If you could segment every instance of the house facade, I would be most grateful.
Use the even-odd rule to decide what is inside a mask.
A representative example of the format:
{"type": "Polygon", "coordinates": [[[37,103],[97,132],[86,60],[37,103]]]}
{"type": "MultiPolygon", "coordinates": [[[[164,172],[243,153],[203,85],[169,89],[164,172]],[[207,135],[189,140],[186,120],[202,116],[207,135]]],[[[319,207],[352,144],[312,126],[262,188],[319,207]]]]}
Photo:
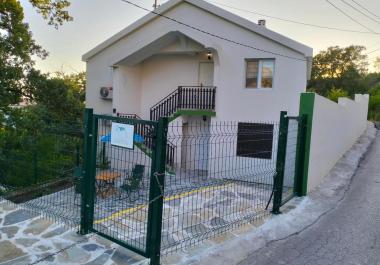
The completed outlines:
{"type": "MultiPolygon", "coordinates": [[[[312,49],[306,46],[270,30],[263,25],[259,25],[201,0],[170,0],[158,8],[99,45],[84,55],[83,59],[87,64],[87,76],[86,105],[99,114],[112,114],[151,120],[157,120],[164,115],[184,125],[182,131],[186,138],[188,122],[200,122],[207,132],[211,123],[221,121],[278,121],[280,111],[284,110],[293,115],[298,114],[300,93],[305,91],[307,80],[311,70],[312,49]],[[100,89],[112,89],[112,98],[100,95],[100,89]]],[[[211,155],[209,145],[205,144],[198,150],[189,150],[190,146],[185,150],[177,151],[177,160],[181,165],[186,153],[197,154],[200,158],[211,155]]],[[[192,167],[202,170],[208,170],[211,164],[200,162],[192,167]]],[[[242,160],[250,159],[243,156],[242,160]]],[[[206,139],[205,143],[211,142],[206,139]]]]}
{"type": "MultiPolygon", "coordinates": [[[[214,106],[199,106],[210,109],[214,107],[215,115],[214,119],[227,120],[278,120],[279,111],[286,110],[293,114],[298,112],[299,93],[304,92],[311,65],[312,49],[259,25],[237,16],[201,0],[170,0],[154,11],[166,17],[150,13],[84,55],[83,60],[87,62],[87,86],[86,101],[87,107],[92,107],[96,113],[108,114],[115,113],[135,114],[144,119],[150,119],[150,109],[164,98],[180,87],[200,88],[200,86],[216,87],[214,106]],[[113,87],[113,100],[102,99],[99,94],[101,87],[113,87]],[[165,18],[171,18],[204,31],[202,32],[165,18]],[[235,43],[218,38],[213,35],[227,38],[235,43]]],[[[182,99],[191,101],[191,91],[182,99]]],[[[190,109],[190,104],[182,108],[196,110],[197,105],[190,109]]],[[[193,97],[200,96],[194,92],[193,97]]]]}

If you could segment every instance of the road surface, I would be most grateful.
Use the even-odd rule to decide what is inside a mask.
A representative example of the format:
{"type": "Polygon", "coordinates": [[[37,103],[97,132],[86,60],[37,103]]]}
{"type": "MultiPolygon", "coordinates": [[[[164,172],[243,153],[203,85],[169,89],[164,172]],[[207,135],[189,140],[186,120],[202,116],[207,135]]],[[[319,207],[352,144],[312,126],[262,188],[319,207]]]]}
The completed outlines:
{"type": "Polygon", "coordinates": [[[271,243],[265,247],[253,253],[238,265],[250,265],[254,264],[263,265],[274,265],[278,264],[295,265],[367,265],[367,264],[374,265],[380,264],[380,132],[378,131],[376,138],[374,142],[354,177],[350,187],[345,196],[345,197],[335,209],[324,216],[315,224],[306,230],[299,234],[277,242],[271,243]]]}

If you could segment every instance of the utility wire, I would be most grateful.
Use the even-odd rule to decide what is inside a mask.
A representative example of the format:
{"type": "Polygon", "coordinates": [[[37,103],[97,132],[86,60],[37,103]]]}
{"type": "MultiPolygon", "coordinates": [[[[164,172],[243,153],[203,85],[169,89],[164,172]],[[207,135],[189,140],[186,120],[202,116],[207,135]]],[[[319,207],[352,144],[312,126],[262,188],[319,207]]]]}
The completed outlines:
{"type": "Polygon", "coordinates": [[[379,32],[361,31],[356,30],[348,29],[333,27],[326,26],[308,23],[290,19],[273,16],[253,11],[236,7],[218,2],[214,1],[206,0],[208,2],[212,3],[229,8],[240,11],[257,15],[282,21],[301,25],[318,28],[323,29],[339,31],[346,32],[356,33],[367,34],[371,34],[380,35],[380,33],[379,32]]]}
{"type": "Polygon", "coordinates": [[[336,9],[341,13],[359,25],[374,33],[375,33],[374,31],[365,25],[361,23],[353,17],[340,8],[329,0],[325,0],[326,2],[336,9]]]}
{"type": "Polygon", "coordinates": [[[349,3],[345,0],[339,0],[342,2],[353,9],[361,14],[367,18],[373,21],[378,24],[380,24],[380,22],[377,20],[371,17],[367,14],[359,9],[353,5],[349,3]]]}
{"type": "Polygon", "coordinates": [[[128,0],[121,0],[121,1],[153,14],[171,21],[186,27],[202,33],[211,36],[231,43],[237,45],[259,51],[283,57],[290,59],[301,61],[308,61],[308,60],[295,57],[286,55],[271,51],[260,48],[255,47],[251,45],[239,42],[220,35],[215,34],[202,29],[183,22],[178,20],[148,9],[144,7],[132,2],[128,0]]]}
{"type": "Polygon", "coordinates": [[[367,53],[367,55],[371,54],[380,50],[380,48],[373,50],[367,53]]]}
{"type": "Polygon", "coordinates": [[[379,16],[371,11],[367,8],[361,4],[357,1],[353,0],[350,0],[360,7],[365,10],[372,15],[379,19],[380,19],[380,16],[379,16]]]}
{"type": "MultiPolygon", "coordinates": [[[[227,38],[223,36],[218,35],[190,25],[178,20],[159,13],[155,11],[149,10],[149,9],[132,2],[128,0],[121,0],[121,1],[153,14],[157,16],[162,17],[166,19],[181,25],[192,29],[202,33],[222,40],[241,46],[264,52],[283,57],[300,61],[309,61],[307,60],[298,58],[290,56],[289,56],[275,52],[266,50],[259,48],[233,40],[227,38]]],[[[334,6],[329,0],[325,0],[330,3],[334,6]]],[[[368,56],[369,53],[364,54],[368,56]]],[[[374,50],[370,53],[375,52],[374,50]]],[[[324,63],[326,62],[321,62],[324,63]]]]}

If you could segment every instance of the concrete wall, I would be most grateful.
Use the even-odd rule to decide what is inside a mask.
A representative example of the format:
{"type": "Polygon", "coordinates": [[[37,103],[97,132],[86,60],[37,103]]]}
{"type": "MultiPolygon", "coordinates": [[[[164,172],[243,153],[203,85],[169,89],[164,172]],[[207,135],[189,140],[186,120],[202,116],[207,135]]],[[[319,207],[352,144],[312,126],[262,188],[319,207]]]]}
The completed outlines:
{"type": "MultiPolygon", "coordinates": [[[[190,4],[183,2],[176,7],[168,11],[166,15],[221,36],[267,50],[273,51],[284,56],[275,55],[246,47],[230,43],[170,21],[164,18],[158,17],[123,38],[87,60],[87,107],[93,107],[96,113],[112,112],[112,103],[102,100],[98,97],[100,86],[112,85],[117,89],[130,83],[137,86],[138,81],[123,80],[122,76],[114,78],[110,67],[114,65],[165,35],[174,32],[180,32],[195,41],[214,52],[214,85],[217,86],[216,105],[217,120],[253,120],[278,121],[280,110],[286,110],[292,115],[298,113],[299,93],[306,91],[307,65],[304,55],[281,44],[239,26],[190,4]],[[245,89],[245,58],[275,58],[275,66],[274,87],[270,89],[245,89]],[[116,80],[121,80],[120,84],[112,83],[116,80]],[[283,56],[292,57],[296,59],[287,58],[283,56]]],[[[142,116],[146,116],[151,103],[156,101],[167,95],[168,92],[175,89],[177,85],[190,83],[195,73],[185,65],[175,65],[173,57],[167,56],[165,64],[162,57],[147,59],[141,72],[134,68],[136,79],[142,74],[148,74],[141,83],[140,109],[142,116]]],[[[129,87],[122,92],[115,92],[114,103],[121,106],[128,112],[138,108],[138,104],[133,103],[129,104],[122,103],[139,100],[139,93],[128,94],[129,87]],[[131,95],[130,100],[127,95],[131,95]]],[[[119,75],[126,74],[130,66],[119,66],[119,75]]],[[[186,62],[185,58],[176,58],[186,62]]]]}
{"type": "Polygon", "coordinates": [[[141,100],[141,110],[140,108],[141,117],[145,119],[149,119],[150,112],[150,108],[162,99],[178,88],[179,85],[190,86],[194,86],[198,85],[198,74],[199,62],[206,58],[200,56],[188,55],[180,55],[160,55],[152,57],[145,61],[142,65],[141,90],[142,95],[141,100]]]}
{"type": "Polygon", "coordinates": [[[367,124],[368,104],[369,95],[355,95],[355,101],[345,98],[340,98],[338,104],[323,97],[315,95],[312,122],[308,178],[307,191],[311,190],[320,184],[323,179],[339,159],[343,156],[345,152],[349,150],[366,128],[367,124]]]}

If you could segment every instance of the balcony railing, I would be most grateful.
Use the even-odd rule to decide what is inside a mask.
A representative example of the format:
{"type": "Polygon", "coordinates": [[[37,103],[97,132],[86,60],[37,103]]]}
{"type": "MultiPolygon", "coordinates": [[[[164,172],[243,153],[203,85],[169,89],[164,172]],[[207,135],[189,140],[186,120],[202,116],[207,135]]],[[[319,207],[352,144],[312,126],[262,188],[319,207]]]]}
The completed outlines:
{"type": "Polygon", "coordinates": [[[215,101],[216,87],[210,86],[181,86],[171,93],[156,104],[150,109],[150,119],[156,121],[161,117],[169,117],[174,114],[179,110],[183,109],[196,110],[215,110],[215,101]]]}

